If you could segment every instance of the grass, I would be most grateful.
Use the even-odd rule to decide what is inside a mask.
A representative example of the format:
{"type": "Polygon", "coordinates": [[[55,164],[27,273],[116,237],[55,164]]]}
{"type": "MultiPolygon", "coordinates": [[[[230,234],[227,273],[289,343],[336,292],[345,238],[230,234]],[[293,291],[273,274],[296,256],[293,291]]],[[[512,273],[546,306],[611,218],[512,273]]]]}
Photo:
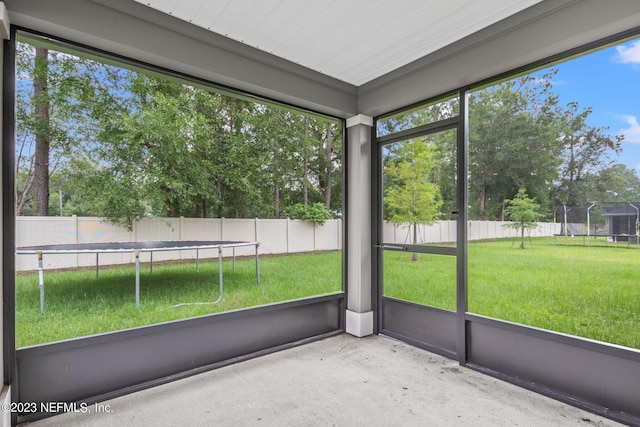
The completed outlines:
{"type": "MultiPolygon", "coordinates": [[[[171,309],[176,304],[216,300],[218,293],[216,260],[201,264],[198,274],[193,264],[154,265],[153,275],[143,269],[141,275],[141,312],[135,309],[134,271],[132,266],[102,270],[97,281],[93,270],[46,273],[46,315],[40,316],[37,275],[20,275],[17,279],[16,325],[18,347],[259,305],[340,291],[341,287],[341,253],[334,252],[267,257],[260,258],[261,286],[255,284],[254,260],[250,258],[237,262],[236,271],[232,273],[230,261],[224,264],[225,297],[218,305],[189,305],[171,309]]],[[[600,245],[584,246],[576,240],[554,242],[553,238],[538,238],[528,242],[527,250],[521,250],[509,239],[469,244],[468,288],[470,312],[583,337],[640,349],[640,247],[618,243],[618,247],[600,245]]],[[[420,254],[418,262],[411,262],[409,253],[386,251],[384,258],[384,295],[455,311],[456,291],[456,257],[420,254]]]]}
{"type": "MultiPolygon", "coordinates": [[[[640,247],[618,243],[617,247],[600,245],[584,246],[573,241],[567,246],[559,239],[555,245],[553,238],[539,238],[527,243],[527,250],[517,249],[510,239],[469,244],[468,287],[470,312],[523,324],[640,349],[640,247]]],[[[409,261],[410,253],[387,252],[385,258],[385,295],[451,310],[456,309],[455,261],[453,257],[421,255],[417,264],[409,261]]]]}
{"type": "Polygon", "coordinates": [[[46,312],[40,315],[40,301],[37,274],[19,275],[16,279],[16,346],[20,347],[122,329],[306,297],[340,291],[342,277],[340,252],[271,257],[262,256],[260,260],[260,287],[256,283],[254,257],[236,261],[236,270],[232,272],[232,265],[228,260],[223,263],[224,285],[224,298],[216,305],[187,305],[171,308],[178,304],[216,301],[218,294],[218,259],[200,263],[200,271],[196,273],[194,264],[175,263],[162,265],[154,264],[153,273],[142,267],[140,277],[140,312],[135,307],[135,271],[133,266],[102,268],[97,280],[93,269],[55,272],[45,272],[46,312]]]}

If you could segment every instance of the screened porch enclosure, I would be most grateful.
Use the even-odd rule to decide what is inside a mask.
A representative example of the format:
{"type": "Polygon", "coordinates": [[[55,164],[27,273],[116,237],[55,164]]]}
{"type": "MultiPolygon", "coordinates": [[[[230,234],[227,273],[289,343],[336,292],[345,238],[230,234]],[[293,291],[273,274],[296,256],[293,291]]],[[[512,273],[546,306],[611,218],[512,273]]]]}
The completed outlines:
{"type": "MultiPolygon", "coordinates": [[[[634,187],[631,167],[608,169],[603,165],[626,147],[606,125],[587,122],[588,110],[555,101],[553,68],[606,51],[623,52],[639,43],[640,6],[633,0],[619,0],[615,7],[591,0],[457,2],[452,10],[414,4],[388,9],[391,2],[356,2],[344,10],[334,5],[287,9],[285,2],[263,3],[259,11],[235,1],[227,10],[217,2],[106,0],[4,0],[7,33],[3,46],[3,364],[4,402],[102,402],[190,376],[345,333],[358,337],[382,334],[445,357],[457,364],[626,424],[640,424],[640,346],[633,331],[640,330],[640,303],[633,254],[637,247],[596,247],[561,245],[562,236],[530,237],[526,224],[538,221],[561,227],[552,206],[589,206],[598,190],[603,195],[634,187]],[[342,136],[339,215],[340,286],[338,291],[119,330],[16,349],[16,123],[16,42],[21,34],[67,50],[169,79],[235,96],[239,105],[256,102],[332,122],[342,136]],[[518,222],[517,198],[537,212],[533,221],[522,220],[515,236],[472,240],[472,224],[490,222],[501,228],[518,222]],[[602,143],[604,155],[580,170],[591,181],[578,183],[566,169],[586,134],[602,143]],[[446,224],[446,234],[435,243],[420,233],[437,220],[446,224]],[[385,221],[406,234],[400,239],[386,234],[385,221]],[[425,51],[426,40],[445,33],[449,35],[425,51]],[[585,266],[605,266],[585,276],[585,266]],[[592,306],[612,313],[604,318],[592,306]],[[328,45],[330,56],[321,63],[328,45]]],[[[589,228],[610,225],[609,234],[634,235],[634,207],[625,212],[589,216],[589,228]]],[[[5,423],[13,424],[56,415],[42,411],[4,414],[5,423]]],[[[278,140],[278,124],[259,132],[278,140]]],[[[268,281],[268,270],[260,264],[260,282],[268,281]]],[[[290,145],[303,147],[308,133],[290,145]]],[[[246,219],[257,230],[258,218],[246,219]]],[[[286,235],[287,247],[296,237],[286,235]]]]}

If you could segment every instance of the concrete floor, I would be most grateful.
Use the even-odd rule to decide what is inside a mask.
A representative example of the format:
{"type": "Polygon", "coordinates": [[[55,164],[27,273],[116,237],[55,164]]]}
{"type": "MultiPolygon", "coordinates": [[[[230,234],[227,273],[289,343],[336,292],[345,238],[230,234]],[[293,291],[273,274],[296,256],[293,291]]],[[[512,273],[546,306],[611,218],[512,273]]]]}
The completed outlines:
{"type": "Polygon", "coordinates": [[[462,367],[456,362],[385,337],[375,336],[360,339],[343,334],[295,348],[268,355],[101,403],[103,412],[69,413],[34,422],[30,426],[311,426],[618,426],[615,422],[462,367]]]}

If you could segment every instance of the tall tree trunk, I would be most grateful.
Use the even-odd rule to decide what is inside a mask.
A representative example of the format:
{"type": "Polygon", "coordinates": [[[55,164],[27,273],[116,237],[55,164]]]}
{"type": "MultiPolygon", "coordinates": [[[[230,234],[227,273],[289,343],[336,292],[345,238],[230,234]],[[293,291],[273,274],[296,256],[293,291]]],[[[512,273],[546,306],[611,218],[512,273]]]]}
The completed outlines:
{"type": "Polygon", "coordinates": [[[325,188],[325,205],[328,212],[331,208],[332,186],[332,171],[333,141],[333,135],[330,123],[327,127],[327,133],[325,151],[326,156],[327,160],[326,177],[325,188]]]}
{"type": "Polygon", "coordinates": [[[308,205],[308,194],[309,192],[308,185],[309,179],[308,181],[309,168],[308,151],[306,147],[305,148],[303,168],[303,205],[306,206],[308,205]]]}
{"type": "Polygon", "coordinates": [[[274,180],[274,218],[279,220],[280,216],[280,190],[279,186],[280,180],[279,176],[278,159],[277,154],[279,150],[279,139],[277,136],[274,141],[274,168],[273,172],[274,180]]]}
{"type": "Polygon", "coordinates": [[[203,197],[200,202],[196,203],[195,210],[195,216],[199,218],[206,218],[207,216],[207,210],[206,201],[203,197]]]}
{"type": "MultiPolygon", "coordinates": [[[[412,241],[413,245],[417,245],[417,227],[418,223],[417,222],[413,222],[413,237],[412,241]]],[[[417,210],[417,203],[418,201],[417,196],[414,191],[413,202],[413,213],[415,214],[417,210]]],[[[412,261],[415,262],[417,261],[417,253],[413,251],[412,256],[412,261]]]]}
{"type": "Polygon", "coordinates": [[[309,117],[305,117],[304,121],[305,131],[305,139],[303,149],[303,174],[302,178],[303,184],[303,205],[306,206],[308,205],[308,189],[309,161],[309,150],[310,126],[309,117]]]}
{"type": "Polygon", "coordinates": [[[274,186],[274,218],[279,220],[280,216],[280,190],[279,185],[277,179],[276,182],[274,186]]]}
{"type": "MultiPolygon", "coordinates": [[[[416,245],[417,245],[417,223],[413,223],[413,244],[416,245]]],[[[414,252],[412,254],[412,261],[415,262],[417,261],[417,254],[418,253],[414,252]]]]}
{"type": "Polygon", "coordinates": [[[33,85],[34,91],[33,97],[35,105],[35,113],[39,122],[36,132],[36,140],[34,170],[34,184],[36,196],[37,210],[37,216],[48,216],[49,212],[49,156],[50,152],[49,129],[50,121],[48,91],[47,85],[48,71],[48,49],[36,47],[35,66],[33,85]]]}
{"type": "Polygon", "coordinates": [[[484,183],[480,188],[479,192],[478,193],[478,205],[479,215],[480,219],[483,219],[483,216],[485,208],[486,187],[484,183]]]}
{"type": "Polygon", "coordinates": [[[568,204],[572,205],[576,204],[574,197],[574,190],[573,192],[575,177],[575,172],[577,167],[576,162],[573,143],[570,149],[569,173],[569,181],[567,187],[567,200],[568,204]]]}

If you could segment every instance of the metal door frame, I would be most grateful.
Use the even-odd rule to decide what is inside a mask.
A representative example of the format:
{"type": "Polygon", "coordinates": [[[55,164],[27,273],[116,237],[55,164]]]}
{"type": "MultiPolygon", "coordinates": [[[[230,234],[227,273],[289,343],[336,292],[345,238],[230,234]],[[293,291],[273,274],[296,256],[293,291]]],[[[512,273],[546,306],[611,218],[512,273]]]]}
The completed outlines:
{"type": "Polygon", "coordinates": [[[459,104],[459,114],[453,117],[380,137],[376,135],[378,119],[374,122],[372,141],[374,141],[375,159],[372,163],[372,228],[374,247],[372,251],[373,282],[377,313],[375,331],[406,341],[415,345],[460,361],[466,364],[466,323],[464,315],[467,311],[467,208],[467,199],[468,103],[468,90],[465,89],[436,98],[432,101],[450,98],[457,96],[459,104]],[[382,151],[384,146],[392,143],[445,131],[456,129],[456,187],[457,193],[456,244],[455,248],[423,245],[391,244],[383,241],[383,200],[382,151]],[[454,312],[383,296],[383,250],[407,251],[456,257],[456,312],[454,312]]]}

